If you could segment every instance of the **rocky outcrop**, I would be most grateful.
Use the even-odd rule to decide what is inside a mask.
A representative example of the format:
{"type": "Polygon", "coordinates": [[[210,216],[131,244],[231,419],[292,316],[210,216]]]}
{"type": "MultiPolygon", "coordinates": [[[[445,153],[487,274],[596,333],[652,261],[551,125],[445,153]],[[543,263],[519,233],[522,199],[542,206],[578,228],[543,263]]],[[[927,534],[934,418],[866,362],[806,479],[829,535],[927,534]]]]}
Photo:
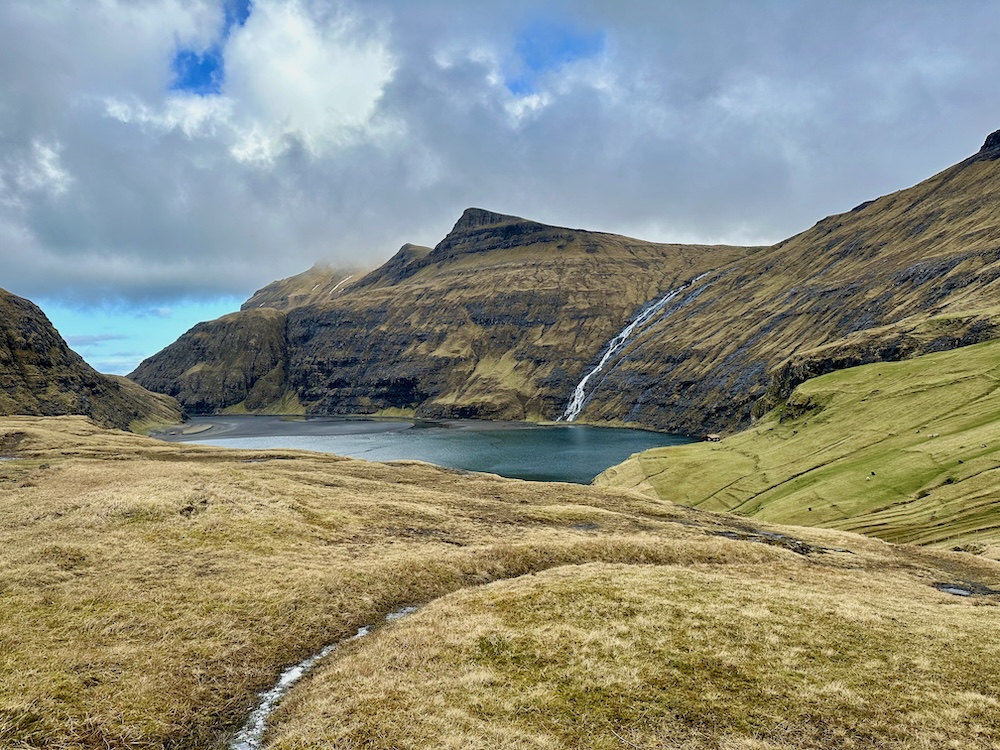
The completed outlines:
{"type": "Polygon", "coordinates": [[[0,415],[58,416],[63,415],[86,415],[102,426],[126,429],[152,423],[175,423],[183,419],[178,405],[172,398],[147,391],[128,379],[100,374],[85,363],[81,357],[71,350],[41,310],[27,300],[0,289],[0,415]]]}
{"type": "Polygon", "coordinates": [[[983,146],[979,152],[979,156],[992,159],[1000,158],[1000,129],[990,134],[985,141],[983,146]]]}

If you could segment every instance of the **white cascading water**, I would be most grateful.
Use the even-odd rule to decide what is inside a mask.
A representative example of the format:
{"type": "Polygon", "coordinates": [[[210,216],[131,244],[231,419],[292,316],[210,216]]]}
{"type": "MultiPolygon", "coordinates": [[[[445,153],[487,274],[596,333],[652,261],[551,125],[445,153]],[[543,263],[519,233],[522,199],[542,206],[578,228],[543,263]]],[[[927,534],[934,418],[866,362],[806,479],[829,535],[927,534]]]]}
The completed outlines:
{"type": "Polygon", "coordinates": [[[592,378],[603,370],[610,360],[622,349],[637,330],[642,328],[680,294],[712,272],[706,272],[696,277],[686,284],[672,290],[662,297],[646,306],[615,336],[611,339],[603,355],[597,365],[583,376],[577,385],[564,413],[558,421],[574,421],[583,409],[587,396],[587,385],[592,378]]]}

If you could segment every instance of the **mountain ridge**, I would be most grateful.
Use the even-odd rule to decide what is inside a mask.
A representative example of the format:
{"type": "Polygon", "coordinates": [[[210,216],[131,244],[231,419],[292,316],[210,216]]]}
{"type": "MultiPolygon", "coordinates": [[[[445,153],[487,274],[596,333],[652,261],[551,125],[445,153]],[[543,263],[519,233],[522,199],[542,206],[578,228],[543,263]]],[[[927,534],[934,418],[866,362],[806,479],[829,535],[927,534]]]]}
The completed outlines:
{"type": "MultiPolygon", "coordinates": [[[[432,249],[407,244],[383,266],[342,286],[335,295],[287,307],[286,332],[289,355],[285,397],[296,400],[308,414],[404,412],[419,416],[535,420],[553,418],[564,409],[566,396],[592,354],[648,300],[708,269],[750,252],[748,248],[651,243],[610,234],[562,228],[475,208],[465,211],[451,232],[432,249]]],[[[201,412],[240,407],[213,385],[205,395],[189,390],[191,367],[214,365],[193,351],[182,352],[191,341],[188,335],[142,364],[129,377],[179,398],[190,411],[201,412]]],[[[275,284],[299,289],[307,280],[307,275],[275,284]]],[[[224,324],[252,325],[249,318],[227,318],[224,324]]],[[[320,289],[342,274],[332,269],[320,289]]],[[[253,388],[252,375],[233,373],[253,388]]],[[[229,362],[240,358],[234,351],[219,360],[229,362]]],[[[243,311],[263,302],[250,299],[243,311]]]]}
{"type": "MultiPolygon", "coordinates": [[[[1000,303],[1000,213],[1000,133],[991,133],[978,153],[912,187],[860,204],[850,211],[825,217],[807,230],[765,249],[656,244],[597,232],[556,227],[480,208],[468,208],[434,249],[406,245],[382,267],[341,287],[333,298],[309,301],[290,310],[286,322],[289,357],[285,397],[295,396],[308,414],[405,413],[430,417],[551,420],[560,417],[582,377],[598,365],[613,336],[656,299],[707,273],[699,284],[643,322],[590,383],[579,419],[591,423],[630,424],[694,435],[740,429],[790,393],[796,379],[851,363],[898,358],[989,339],[998,334],[991,313],[1000,303]],[[911,335],[925,320],[960,315],[964,328],[938,338],[911,335]]],[[[165,361],[158,354],[131,375],[141,383],[165,361]]],[[[184,373],[161,367],[157,380],[175,380],[184,373]]]]}

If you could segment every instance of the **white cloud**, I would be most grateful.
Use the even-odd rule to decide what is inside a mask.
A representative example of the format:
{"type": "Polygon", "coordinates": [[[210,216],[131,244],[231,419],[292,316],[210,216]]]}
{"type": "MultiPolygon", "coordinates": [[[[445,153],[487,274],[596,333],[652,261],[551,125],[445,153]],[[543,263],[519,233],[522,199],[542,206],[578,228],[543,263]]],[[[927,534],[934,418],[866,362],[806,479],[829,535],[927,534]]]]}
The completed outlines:
{"type": "Polygon", "coordinates": [[[0,207],[11,209],[25,209],[32,198],[32,194],[40,194],[50,197],[56,197],[66,192],[72,183],[72,177],[63,167],[60,160],[60,146],[57,142],[47,143],[36,139],[31,142],[29,148],[20,154],[15,153],[0,162],[0,207]]]}
{"type": "Polygon", "coordinates": [[[385,86],[391,79],[396,64],[379,29],[367,29],[355,15],[345,10],[321,21],[311,16],[307,7],[297,0],[259,0],[244,27],[235,30],[225,48],[226,74],[224,93],[234,101],[236,140],[232,149],[237,158],[262,159],[269,162],[286,149],[289,139],[300,140],[314,157],[322,157],[371,136],[377,104],[385,86]]]}
{"type": "Polygon", "coordinates": [[[493,4],[440,0],[256,0],[246,21],[223,38],[223,0],[100,0],[79,4],[5,0],[0,5],[0,286],[28,296],[95,300],[118,296],[148,306],[170,306],[178,296],[246,295],[274,278],[291,275],[321,260],[353,265],[381,261],[405,241],[434,244],[467,206],[479,205],[548,222],[646,236],[650,239],[776,240],[862,200],[912,183],[971,153],[1000,122],[1000,100],[988,96],[1000,57],[992,32],[1000,22],[1000,5],[972,3],[960,13],[932,0],[705,2],[513,0],[493,4]],[[220,44],[225,76],[218,93],[201,96],[174,90],[176,52],[209,50],[220,44]],[[584,51],[539,61],[523,51],[525,29],[552,22],[584,51]]]}
{"type": "Polygon", "coordinates": [[[257,0],[245,25],[233,29],[222,50],[226,74],[220,95],[175,94],[156,104],[109,97],[105,103],[107,114],[116,120],[165,132],[178,130],[188,137],[222,138],[235,160],[269,166],[297,142],[314,158],[321,158],[361,142],[381,140],[401,131],[401,124],[374,117],[385,85],[391,80],[395,66],[382,28],[366,26],[360,16],[343,8],[339,13],[316,17],[301,0],[257,0]]]}

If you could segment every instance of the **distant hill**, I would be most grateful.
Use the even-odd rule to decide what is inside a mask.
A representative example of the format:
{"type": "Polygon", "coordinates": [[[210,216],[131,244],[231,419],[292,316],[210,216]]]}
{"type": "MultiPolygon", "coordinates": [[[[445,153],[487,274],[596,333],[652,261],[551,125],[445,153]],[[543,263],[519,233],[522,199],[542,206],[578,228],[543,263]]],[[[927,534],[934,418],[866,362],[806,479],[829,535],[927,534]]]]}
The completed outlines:
{"type": "Polygon", "coordinates": [[[754,427],[715,443],[706,442],[643,452],[606,471],[594,481],[599,485],[638,489],[652,496],[706,510],[732,512],[770,521],[861,532],[890,541],[954,547],[1000,557],[1000,493],[1000,340],[894,363],[877,363],[831,373],[801,384],[784,406],[772,411],[754,427]]]}
{"type": "Polygon", "coordinates": [[[81,357],[71,350],[41,310],[29,301],[0,289],[0,415],[54,416],[71,414],[88,416],[103,426],[140,429],[145,423],[169,423],[181,421],[182,416],[177,402],[166,396],[149,392],[126,378],[100,374],[87,365],[81,357]]]}
{"type": "Polygon", "coordinates": [[[130,377],[147,387],[176,396],[189,411],[300,411],[325,414],[406,413],[429,417],[468,417],[517,420],[555,418],[561,411],[580,374],[608,338],[614,335],[645,302],[709,270],[747,254],[746,248],[656,244],[609,234],[553,227],[480,209],[469,209],[434,249],[407,244],[383,266],[354,280],[348,272],[319,268],[265,287],[245,304],[242,311],[199,326],[137,368],[130,377]],[[285,350],[276,339],[284,325],[285,350]]]}

